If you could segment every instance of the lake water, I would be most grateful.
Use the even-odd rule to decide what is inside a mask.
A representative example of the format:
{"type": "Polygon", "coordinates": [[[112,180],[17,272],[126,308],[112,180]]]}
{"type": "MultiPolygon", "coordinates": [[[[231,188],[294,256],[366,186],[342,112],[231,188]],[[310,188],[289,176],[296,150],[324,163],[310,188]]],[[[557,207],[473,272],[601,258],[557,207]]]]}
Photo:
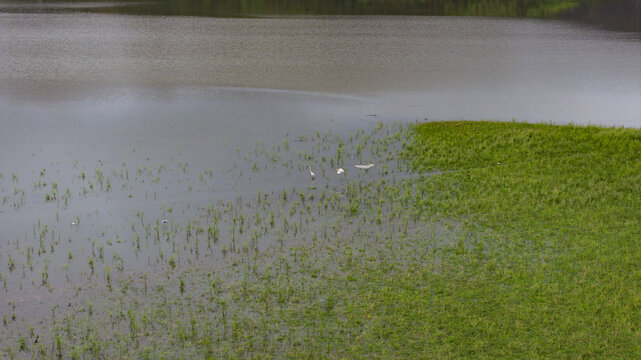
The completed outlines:
{"type": "MultiPolygon", "coordinates": [[[[280,137],[285,132],[302,133],[334,126],[358,127],[361,121],[485,119],[639,127],[641,123],[641,36],[637,33],[612,32],[564,21],[458,17],[344,16],[260,18],[225,18],[24,11],[0,13],[0,159],[4,168],[33,162],[32,154],[38,150],[55,158],[62,151],[84,151],[91,146],[101,148],[103,156],[137,144],[145,144],[157,150],[179,146],[204,146],[216,153],[224,152],[215,146],[225,141],[243,142],[280,137]]],[[[82,2],[73,6],[82,9],[82,2]]]]}
{"type": "Polygon", "coordinates": [[[351,119],[374,113],[383,118],[492,119],[544,122],[639,126],[641,115],[641,42],[638,33],[615,33],[559,21],[456,17],[324,17],[245,19],[190,17],[161,17],[76,13],[70,14],[0,13],[0,100],[2,124],[43,120],[39,111],[46,109],[48,121],[75,121],[95,123],[106,119],[156,126],[164,121],[177,122],[176,114],[168,114],[163,107],[187,105],[190,113],[177,112],[193,121],[210,123],[231,115],[215,108],[239,101],[247,114],[238,113],[241,118],[256,117],[255,123],[270,123],[288,116],[294,124],[310,120],[351,119]],[[94,121],[87,120],[87,112],[99,118],[94,121]]]}

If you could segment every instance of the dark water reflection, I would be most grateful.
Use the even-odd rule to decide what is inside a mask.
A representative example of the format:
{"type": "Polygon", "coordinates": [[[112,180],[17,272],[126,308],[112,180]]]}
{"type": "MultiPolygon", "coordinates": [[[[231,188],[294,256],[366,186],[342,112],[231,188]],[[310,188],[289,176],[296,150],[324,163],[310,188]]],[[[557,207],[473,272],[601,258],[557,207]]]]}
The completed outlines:
{"type": "Polygon", "coordinates": [[[92,0],[67,2],[51,1],[26,1],[14,2],[0,1],[0,12],[95,12],[119,14],[170,16],[241,17],[254,17],[298,15],[403,15],[454,16],[478,16],[564,18],[619,31],[641,31],[641,2],[637,0],[620,0],[616,1],[600,0],[587,1],[521,0],[429,0],[248,0],[244,1],[230,0],[177,0],[135,1],[92,0]]]}
{"type": "Polygon", "coordinates": [[[582,6],[575,9],[564,16],[566,18],[587,24],[604,28],[611,30],[626,31],[641,32],[641,1],[637,0],[624,0],[620,1],[606,1],[591,5],[582,6]]]}

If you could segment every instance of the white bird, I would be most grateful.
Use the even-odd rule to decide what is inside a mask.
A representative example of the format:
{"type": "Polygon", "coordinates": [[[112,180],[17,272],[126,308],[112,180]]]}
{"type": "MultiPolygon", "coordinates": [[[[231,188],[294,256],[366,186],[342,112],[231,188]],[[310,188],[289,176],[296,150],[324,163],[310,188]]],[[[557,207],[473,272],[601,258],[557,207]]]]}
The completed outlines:
{"type": "Polygon", "coordinates": [[[312,170],[310,165],[309,168],[309,172],[312,179],[313,182],[315,179],[315,174],[312,170]]]}
{"type": "Polygon", "coordinates": [[[370,163],[366,165],[355,165],[356,168],[361,169],[368,170],[374,166],[376,165],[372,163],[370,163]]]}
{"type": "Polygon", "coordinates": [[[336,168],[336,173],[340,175],[345,173],[345,170],[342,168],[338,168],[337,170],[336,168]]]}

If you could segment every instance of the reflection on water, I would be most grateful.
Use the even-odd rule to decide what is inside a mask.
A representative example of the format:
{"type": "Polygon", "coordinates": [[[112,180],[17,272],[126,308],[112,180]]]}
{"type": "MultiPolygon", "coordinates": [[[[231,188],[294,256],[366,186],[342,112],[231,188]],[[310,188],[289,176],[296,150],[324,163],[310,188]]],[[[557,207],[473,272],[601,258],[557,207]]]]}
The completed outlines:
{"type": "Polygon", "coordinates": [[[164,0],[132,1],[95,0],[91,1],[26,1],[14,2],[0,1],[0,12],[96,12],[120,14],[178,16],[235,17],[254,17],[300,15],[401,15],[466,16],[529,17],[548,18],[561,17],[620,31],[641,31],[641,3],[637,0],[620,0],[616,1],[600,0],[592,1],[570,0],[533,0],[525,1],[503,0],[433,0],[427,1],[405,0],[286,0],[247,0],[243,1],[231,0],[164,0]]]}
{"type": "Polygon", "coordinates": [[[584,23],[594,25],[608,29],[622,31],[628,31],[641,32],[641,1],[637,0],[623,0],[621,1],[603,1],[593,4],[579,7],[570,12],[566,17],[578,20],[584,23]]]}

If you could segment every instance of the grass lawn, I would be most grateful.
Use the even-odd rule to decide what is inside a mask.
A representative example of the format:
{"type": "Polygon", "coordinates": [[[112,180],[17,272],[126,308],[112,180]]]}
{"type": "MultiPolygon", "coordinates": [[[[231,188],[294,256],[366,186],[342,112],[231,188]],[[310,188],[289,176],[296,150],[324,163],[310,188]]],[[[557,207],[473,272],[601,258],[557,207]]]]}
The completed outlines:
{"type": "MultiPolygon", "coordinates": [[[[418,353],[441,358],[635,358],[641,355],[641,131],[629,129],[480,122],[443,122],[416,125],[406,154],[417,171],[443,170],[440,175],[425,177],[420,182],[421,197],[417,205],[425,212],[438,217],[460,219],[469,233],[445,254],[441,271],[415,269],[409,277],[398,282],[393,297],[404,311],[390,315],[389,322],[403,324],[410,320],[413,326],[396,328],[404,338],[419,343],[418,353]]],[[[380,303],[389,296],[383,291],[380,303]]]]}

